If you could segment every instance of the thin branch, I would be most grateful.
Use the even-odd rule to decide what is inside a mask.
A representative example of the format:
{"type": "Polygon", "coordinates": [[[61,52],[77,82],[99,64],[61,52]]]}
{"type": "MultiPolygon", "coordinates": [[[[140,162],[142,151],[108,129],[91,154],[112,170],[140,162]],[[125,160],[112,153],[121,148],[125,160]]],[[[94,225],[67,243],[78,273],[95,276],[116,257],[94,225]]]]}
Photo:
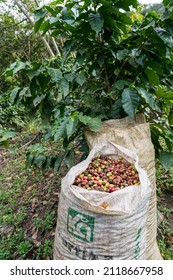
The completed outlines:
{"type": "Polygon", "coordinates": [[[2,28],[1,28],[0,32],[1,32],[5,29],[10,29],[8,28],[14,27],[20,24],[26,20],[24,19],[25,20],[21,20],[20,22],[6,26],[2,28]]]}
{"type": "Polygon", "coordinates": [[[33,139],[32,139],[28,142],[22,146],[21,146],[17,149],[22,149],[29,145],[33,142],[34,142],[35,139],[39,136],[40,132],[38,132],[34,137],[33,139]]]}
{"type": "MultiPolygon", "coordinates": [[[[55,49],[56,53],[60,56],[61,54],[59,50],[58,46],[54,38],[53,37],[49,37],[51,38],[51,41],[55,49]]],[[[37,0],[34,0],[34,1],[37,6],[38,8],[39,6],[39,4],[37,0]]],[[[49,34],[50,36],[50,32],[48,32],[49,34]]]]}
{"type": "MultiPolygon", "coordinates": [[[[14,0],[14,2],[18,7],[20,10],[25,16],[28,20],[33,27],[34,25],[34,21],[26,10],[21,4],[21,3],[18,2],[20,1],[14,0]]],[[[41,41],[42,40],[50,55],[51,56],[55,57],[55,55],[52,50],[50,46],[44,37],[41,37],[41,41]]]]}

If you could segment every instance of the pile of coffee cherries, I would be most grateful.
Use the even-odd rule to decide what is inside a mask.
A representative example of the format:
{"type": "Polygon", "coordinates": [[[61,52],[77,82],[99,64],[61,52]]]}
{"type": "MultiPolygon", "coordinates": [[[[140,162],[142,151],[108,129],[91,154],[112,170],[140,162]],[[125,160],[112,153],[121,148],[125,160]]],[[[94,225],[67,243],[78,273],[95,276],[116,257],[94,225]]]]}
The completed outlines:
{"type": "Polygon", "coordinates": [[[114,159],[110,156],[101,156],[93,159],[90,163],[87,169],[82,173],[78,175],[73,183],[73,185],[89,190],[93,190],[111,193],[112,192],[119,190],[131,185],[140,185],[139,177],[138,173],[134,165],[135,164],[130,163],[123,158],[114,159]]]}

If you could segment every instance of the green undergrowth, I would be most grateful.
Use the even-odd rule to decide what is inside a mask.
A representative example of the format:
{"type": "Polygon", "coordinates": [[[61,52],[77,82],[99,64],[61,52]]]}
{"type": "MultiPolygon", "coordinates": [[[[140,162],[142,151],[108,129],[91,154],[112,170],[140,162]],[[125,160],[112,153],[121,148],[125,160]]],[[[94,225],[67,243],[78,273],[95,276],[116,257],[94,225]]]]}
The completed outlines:
{"type": "MultiPolygon", "coordinates": [[[[28,134],[24,134],[12,140],[8,150],[1,145],[0,150],[1,157],[0,158],[0,242],[0,259],[52,259],[53,245],[54,235],[56,223],[58,200],[60,187],[61,169],[58,174],[51,168],[49,168],[43,172],[40,168],[30,168],[26,169],[26,154],[30,145],[36,145],[36,141],[42,141],[39,135],[36,138],[36,133],[35,132],[28,134]]],[[[48,150],[52,150],[54,153],[58,153],[59,148],[58,145],[50,146],[48,142],[45,142],[40,144],[48,150]]]]}
{"type": "Polygon", "coordinates": [[[159,248],[161,253],[162,257],[167,260],[172,260],[173,258],[173,168],[168,171],[165,170],[162,165],[157,162],[156,165],[156,173],[157,195],[157,201],[158,209],[160,212],[162,216],[162,221],[158,227],[158,236],[157,236],[159,248]]]}
{"type": "MultiPolygon", "coordinates": [[[[55,231],[61,178],[66,174],[68,168],[62,167],[57,173],[53,168],[49,168],[43,171],[39,168],[26,168],[26,153],[30,150],[34,151],[34,149],[48,155],[57,154],[62,150],[61,143],[51,143],[42,139],[41,134],[33,130],[29,132],[25,132],[11,140],[11,143],[8,149],[0,146],[0,229],[0,260],[19,259],[29,259],[33,260],[42,259],[53,259],[53,246],[55,231]]],[[[157,239],[161,254],[164,259],[173,259],[173,171],[165,171],[161,165],[157,161],[156,168],[156,173],[158,204],[158,208],[164,217],[163,221],[159,226],[157,239]]]]}

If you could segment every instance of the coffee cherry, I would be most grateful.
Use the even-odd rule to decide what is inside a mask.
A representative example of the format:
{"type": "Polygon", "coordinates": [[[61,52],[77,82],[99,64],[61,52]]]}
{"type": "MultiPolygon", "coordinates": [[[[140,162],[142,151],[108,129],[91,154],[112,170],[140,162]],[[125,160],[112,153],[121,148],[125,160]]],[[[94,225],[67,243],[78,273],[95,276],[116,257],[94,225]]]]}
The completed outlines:
{"type": "Polygon", "coordinates": [[[74,185],[84,188],[88,190],[93,190],[111,193],[112,192],[122,189],[131,185],[140,185],[139,175],[134,165],[121,157],[115,160],[113,157],[100,156],[93,159],[86,170],[75,178],[74,185]]]}

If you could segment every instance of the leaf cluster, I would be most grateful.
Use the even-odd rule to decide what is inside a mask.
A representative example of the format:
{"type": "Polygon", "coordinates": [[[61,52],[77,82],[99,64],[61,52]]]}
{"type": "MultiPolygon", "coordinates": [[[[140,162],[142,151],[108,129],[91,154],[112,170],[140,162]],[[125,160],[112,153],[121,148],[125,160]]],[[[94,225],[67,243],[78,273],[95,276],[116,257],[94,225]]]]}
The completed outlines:
{"type": "Polygon", "coordinates": [[[43,36],[49,31],[51,36],[60,38],[62,42],[61,52],[62,57],[46,60],[44,64],[18,61],[7,69],[6,76],[15,75],[23,73],[28,80],[23,88],[18,86],[11,91],[11,97],[14,102],[22,102],[30,104],[32,109],[39,109],[43,116],[50,124],[46,137],[55,140],[63,139],[64,148],[68,149],[69,143],[82,140],[82,127],[87,126],[94,131],[98,131],[101,126],[101,121],[113,118],[120,118],[128,116],[134,119],[137,113],[142,113],[151,124],[152,138],[157,153],[163,160],[163,145],[159,142],[163,138],[167,153],[167,157],[172,157],[173,139],[172,129],[173,121],[173,90],[172,83],[173,77],[172,73],[173,59],[173,32],[172,28],[173,16],[173,1],[164,0],[161,12],[149,11],[139,17],[135,16],[138,3],[134,0],[123,1],[119,0],[109,1],[104,0],[82,1],[77,0],[64,2],[60,0],[35,11],[35,32],[41,31],[43,36]]]}

